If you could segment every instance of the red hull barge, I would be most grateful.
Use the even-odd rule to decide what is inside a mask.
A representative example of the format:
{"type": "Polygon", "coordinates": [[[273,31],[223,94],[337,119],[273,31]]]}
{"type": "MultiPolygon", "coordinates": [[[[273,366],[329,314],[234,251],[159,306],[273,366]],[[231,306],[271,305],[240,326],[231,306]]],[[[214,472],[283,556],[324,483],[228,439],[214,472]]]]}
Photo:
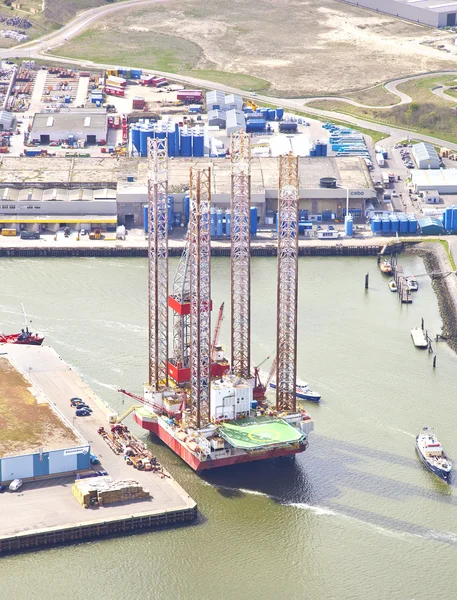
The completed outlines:
{"type": "Polygon", "coordinates": [[[160,439],[195,471],[198,472],[205,470],[261,460],[277,458],[294,455],[302,452],[306,450],[308,446],[308,441],[306,440],[288,447],[277,447],[249,452],[244,451],[228,450],[229,455],[225,456],[220,454],[216,459],[207,458],[203,461],[194,453],[189,450],[186,445],[173,436],[160,422],[160,418],[144,417],[136,410],[133,410],[133,417],[136,423],[144,429],[153,433],[160,439]]]}

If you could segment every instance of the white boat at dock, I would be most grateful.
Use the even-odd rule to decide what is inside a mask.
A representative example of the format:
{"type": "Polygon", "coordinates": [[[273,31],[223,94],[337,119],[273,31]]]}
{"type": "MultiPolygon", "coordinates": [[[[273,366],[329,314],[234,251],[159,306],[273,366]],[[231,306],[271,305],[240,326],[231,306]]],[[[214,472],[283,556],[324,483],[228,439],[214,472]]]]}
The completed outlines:
{"type": "Polygon", "coordinates": [[[414,344],[417,348],[424,349],[428,347],[428,344],[427,337],[423,329],[422,329],[418,327],[411,329],[411,336],[414,344]]]}
{"type": "Polygon", "coordinates": [[[408,287],[410,291],[418,291],[418,282],[416,278],[414,277],[406,277],[406,284],[408,287]]]}
{"type": "Polygon", "coordinates": [[[396,280],[391,280],[388,285],[391,292],[397,292],[398,290],[397,285],[395,281],[396,280]]]}

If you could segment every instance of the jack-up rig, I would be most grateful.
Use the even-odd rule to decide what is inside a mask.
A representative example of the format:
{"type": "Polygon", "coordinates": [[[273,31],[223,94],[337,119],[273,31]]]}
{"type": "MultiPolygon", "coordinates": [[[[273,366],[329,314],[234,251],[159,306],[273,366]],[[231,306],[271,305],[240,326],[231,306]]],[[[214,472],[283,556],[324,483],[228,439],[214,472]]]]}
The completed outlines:
{"type": "Polygon", "coordinates": [[[167,220],[168,168],[167,140],[155,138],[148,140],[149,344],[149,381],[142,397],[125,392],[139,403],[132,408],[134,420],[143,428],[154,433],[196,471],[240,463],[292,455],[302,452],[308,447],[307,437],[314,427],[311,416],[296,406],[297,300],[298,288],[298,159],[291,154],[280,157],[279,202],[278,270],[276,376],[276,405],[261,402],[268,385],[263,386],[258,379],[258,368],[251,375],[250,346],[250,172],[251,155],[250,136],[241,131],[231,137],[231,368],[218,342],[223,310],[221,306],[214,336],[211,341],[210,228],[211,168],[190,168],[190,216],[187,243],[174,279],[172,293],[168,296],[168,225],[167,220]],[[168,350],[168,309],[173,311],[173,352],[170,358],[168,350]]]}

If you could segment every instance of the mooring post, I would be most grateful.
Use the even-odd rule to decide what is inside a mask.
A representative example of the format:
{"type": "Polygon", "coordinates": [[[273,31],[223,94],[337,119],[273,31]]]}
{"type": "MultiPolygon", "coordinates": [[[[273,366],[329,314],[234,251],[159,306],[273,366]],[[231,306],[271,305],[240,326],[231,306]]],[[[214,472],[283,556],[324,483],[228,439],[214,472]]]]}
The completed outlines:
{"type": "Polygon", "coordinates": [[[434,355],[433,362],[433,368],[436,368],[436,359],[437,359],[436,355],[434,355]]]}
{"type": "Polygon", "coordinates": [[[366,273],[365,278],[365,289],[368,289],[369,285],[369,273],[366,273]]]}
{"type": "Polygon", "coordinates": [[[424,318],[422,318],[421,321],[421,329],[424,330],[424,318]]]}

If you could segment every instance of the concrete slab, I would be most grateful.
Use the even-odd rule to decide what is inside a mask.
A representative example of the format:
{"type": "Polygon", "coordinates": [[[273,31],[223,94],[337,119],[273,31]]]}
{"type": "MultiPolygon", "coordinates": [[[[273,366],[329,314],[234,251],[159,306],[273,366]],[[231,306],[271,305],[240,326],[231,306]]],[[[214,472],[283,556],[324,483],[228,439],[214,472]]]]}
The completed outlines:
{"type": "Polygon", "coordinates": [[[86,440],[102,463],[102,468],[106,470],[113,479],[134,479],[150,492],[152,498],[133,503],[107,506],[97,509],[83,509],[72,495],[71,488],[74,478],[69,477],[25,483],[18,493],[6,493],[1,496],[3,517],[0,521],[0,536],[10,536],[36,529],[66,527],[82,523],[124,517],[146,513],[151,514],[192,509],[196,506],[192,499],[168,474],[164,477],[156,473],[138,471],[127,465],[122,456],[114,454],[96,431],[100,425],[108,427],[107,415],[112,411],[52,348],[45,346],[40,347],[4,345],[1,352],[6,352],[17,368],[54,407],[66,422],[73,426],[82,438],[86,440]],[[76,417],[74,408],[70,407],[70,398],[76,396],[81,398],[94,410],[90,417],[76,417]]]}

